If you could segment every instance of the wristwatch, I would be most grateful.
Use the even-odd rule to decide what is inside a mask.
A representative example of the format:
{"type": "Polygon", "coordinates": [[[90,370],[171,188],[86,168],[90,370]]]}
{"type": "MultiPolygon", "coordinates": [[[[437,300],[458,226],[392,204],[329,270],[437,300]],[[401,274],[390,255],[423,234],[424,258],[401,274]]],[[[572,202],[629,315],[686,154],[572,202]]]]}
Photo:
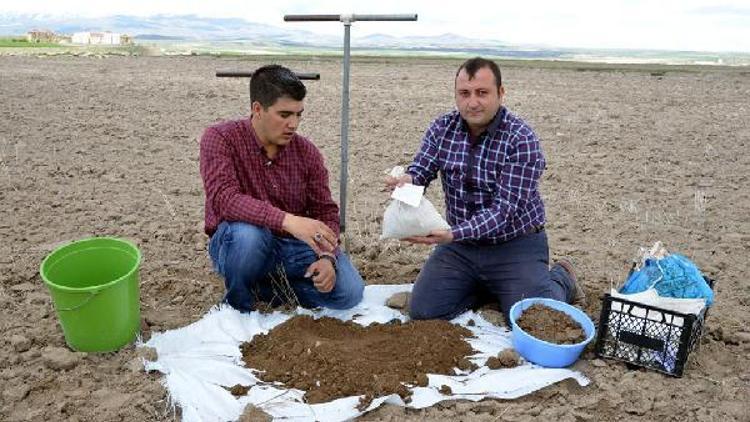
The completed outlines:
{"type": "Polygon", "coordinates": [[[332,254],[327,253],[323,253],[318,257],[319,261],[321,259],[325,259],[329,261],[332,265],[335,273],[337,269],[337,261],[336,257],[332,254]]]}

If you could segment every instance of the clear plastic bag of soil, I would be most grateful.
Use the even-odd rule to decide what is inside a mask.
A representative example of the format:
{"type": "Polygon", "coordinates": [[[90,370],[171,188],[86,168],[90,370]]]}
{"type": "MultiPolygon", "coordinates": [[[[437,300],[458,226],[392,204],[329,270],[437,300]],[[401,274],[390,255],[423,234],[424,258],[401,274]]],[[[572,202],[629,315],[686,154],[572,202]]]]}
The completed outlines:
{"type": "MultiPolygon", "coordinates": [[[[450,226],[435,208],[431,202],[422,195],[423,188],[416,193],[414,187],[407,185],[394,191],[393,199],[386,209],[383,217],[382,232],[380,239],[402,239],[413,236],[425,236],[436,230],[449,230],[450,226]],[[404,191],[403,195],[399,195],[399,191],[404,191]]],[[[405,173],[402,167],[397,166],[391,172],[391,176],[399,177],[405,173]]]]}
{"type": "Polygon", "coordinates": [[[422,198],[419,207],[414,207],[397,200],[393,200],[386,209],[383,219],[383,223],[381,239],[401,239],[413,236],[425,236],[434,230],[447,230],[451,228],[448,224],[437,211],[429,200],[422,198]]]}

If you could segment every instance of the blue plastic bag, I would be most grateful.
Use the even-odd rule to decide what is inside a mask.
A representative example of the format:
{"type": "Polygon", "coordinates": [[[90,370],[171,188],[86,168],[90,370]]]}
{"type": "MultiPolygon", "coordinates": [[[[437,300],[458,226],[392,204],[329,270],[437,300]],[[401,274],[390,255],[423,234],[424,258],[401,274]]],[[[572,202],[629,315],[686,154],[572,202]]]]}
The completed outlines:
{"type": "Polygon", "coordinates": [[[620,290],[620,293],[629,294],[642,292],[652,287],[656,289],[659,295],[664,297],[685,298],[702,298],[706,300],[706,305],[710,306],[713,302],[713,292],[700,271],[689,259],[679,254],[672,254],[658,260],[650,258],[645,261],[645,265],[640,270],[633,272],[620,290]]]}

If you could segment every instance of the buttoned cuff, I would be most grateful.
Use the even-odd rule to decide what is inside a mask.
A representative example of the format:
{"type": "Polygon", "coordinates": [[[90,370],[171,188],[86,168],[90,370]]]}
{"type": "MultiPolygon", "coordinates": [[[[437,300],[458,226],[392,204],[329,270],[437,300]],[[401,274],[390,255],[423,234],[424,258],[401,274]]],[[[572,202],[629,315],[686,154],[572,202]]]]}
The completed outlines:
{"type": "Polygon", "coordinates": [[[404,173],[412,177],[412,184],[419,186],[425,186],[425,182],[423,178],[416,173],[408,171],[404,173]]]}
{"type": "Polygon", "coordinates": [[[472,229],[470,225],[466,223],[453,227],[451,230],[453,237],[453,241],[458,241],[470,239],[473,237],[472,229]]]}
{"type": "Polygon", "coordinates": [[[267,212],[265,219],[265,226],[270,229],[278,231],[282,231],[282,227],[284,218],[286,213],[274,207],[270,207],[267,212]]]}

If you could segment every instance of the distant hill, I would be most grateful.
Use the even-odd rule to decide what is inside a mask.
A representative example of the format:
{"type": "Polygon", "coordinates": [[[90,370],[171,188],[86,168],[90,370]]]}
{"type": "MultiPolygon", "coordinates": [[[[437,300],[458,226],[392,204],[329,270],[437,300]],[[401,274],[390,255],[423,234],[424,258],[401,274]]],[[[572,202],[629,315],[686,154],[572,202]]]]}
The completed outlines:
{"type": "Polygon", "coordinates": [[[97,18],[66,17],[37,14],[0,14],[0,35],[12,35],[25,34],[29,29],[40,28],[48,29],[61,33],[71,33],[85,31],[109,31],[129,34],[142,39],[209,41],[248,41],[256,43],[326,47],[341,46],[341,37],[316,34],[312,32],[293,28],[286,29],[236,18],[207,18],[194,15],[157,15],[146,17],[119,15],[97,18]]]}
{"type": "Polygon", "coordinates": [[[185,38],[178,36],[173,36],[154,34],[138,34],[134,35],[135,40],[154,41],[184,41],[185,38]]]}
{"type": "MultiPolygon", "coordinates": [[[[85,31],[109,31],[129,34],[137,39],[152,40],[221,41],[246,41],[258,44],[316,47],[341,47],[343,36],[321,35],[291,26],[285,28],[248,21],[238,18],[209,18],[192,15],[158,15],[147,17],[120,15],[98,18],[65,17],[36,14],[0,14],[0,35],[21,35],[34,28],[49,29],[59,33],[71,33],[85,31]]],[[[359,48],[433,49],[438,48],[458,49],[471,48],[495,48],[506,47],[500,41],[478,40],[447,33],[437,36],[428,36],[396,37],[384,34],[377,34],[359,37],[353,30],[352,47],[359,48]]]]}
{"type": "MultiPolygon", "coordinates": [[[[304,51],[341,50],[343,35],[323,35],[302,29],[300,25],[276,26],[248,21],[238,18],[210,18],[193,15],[157,15],[146,17],[120,15],[92,18],[38,14],[0,14],[0,35],[21,35],[32,29],[47,29],[64,34],[85,31],[110,31],[133,35],[137,42],[190,43],[198,42],[221,47],[231,44],[232,51],[243,52],[240,46],[257,47],[270,51],[292,47],[304,51]]],[[[366,51],[373,54],[399,52],[422,54],[484,55],[507,58],[588,61],[587,62],[750,65],[750,53],[725,53],[640,50],[583,49],[509,45],[499,40],[473,39],[450,33],[434,36],[415,36],[397,37],[382,33],[358,37],[356,29],[352,34],[352,47],[354,51],[366,51]]]]}

